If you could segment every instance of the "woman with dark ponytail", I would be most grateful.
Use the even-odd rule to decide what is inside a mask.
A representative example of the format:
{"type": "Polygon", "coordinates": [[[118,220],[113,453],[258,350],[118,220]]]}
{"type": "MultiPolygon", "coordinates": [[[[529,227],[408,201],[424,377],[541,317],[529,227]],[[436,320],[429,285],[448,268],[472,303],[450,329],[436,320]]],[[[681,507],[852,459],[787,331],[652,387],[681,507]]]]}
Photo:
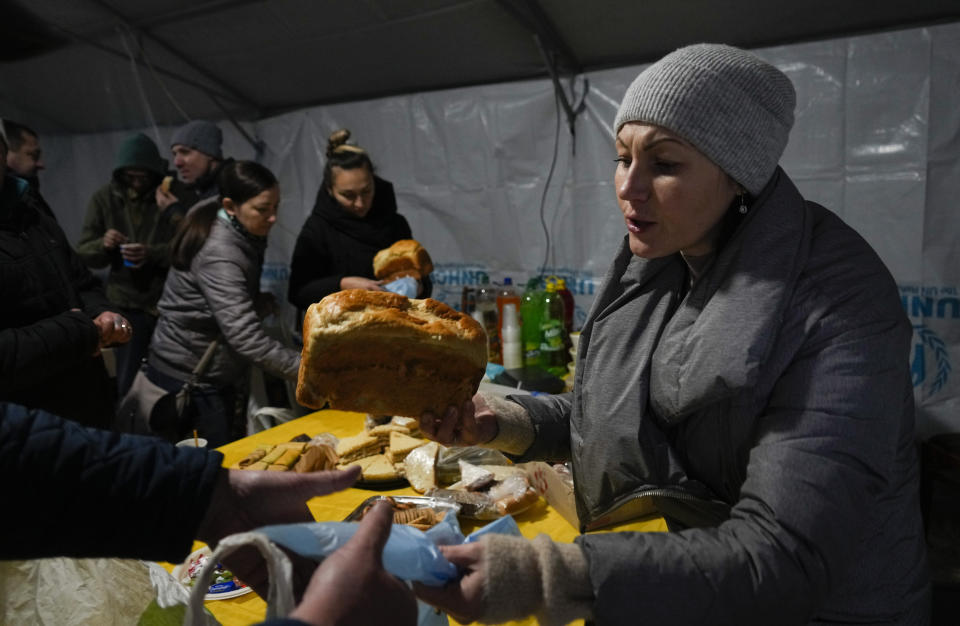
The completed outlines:
{"type": "Polygon", "coordinates": [[[192,392],[188,410],[170,436],[179,437],[195,429],[215,447],[244,435],[246,375],[251,363],[283,378],[296,380],[301,355],[266,335],[261,326],[257,308],[260,274],[269,231],[276,221],[280,195],[276,177],[266,168],[249,160],[225,163],[219,179],[220,197],[195,206],[186,216],[172,242],[172,266],[158,305],[159,320],[152,339],[146,372],[148,379],[174,393],[183,386],[212,342],[217,339],[218,345],[200,380],[202,384],[192,392]]]}
{"type": "MultiPolygon", "coordinates": [[[[347,130],[338,130],[330,136],[326,153],[327,159],[313,211],[307,219],[297,240],[291,264],[288,298],[301,312],[330,293],[351,288],[383,290],[382,284],[373,277],[373,258],[376,253],[399,240],[412,238],[411,229],[406,219],[398,213],[393,184],[375,175],[372,161],[364,149],[347,143],[351,133],[347,130]]],[[[420,286],[420,296],[430,296],[431,284],[427,275],[420,286]]]]}

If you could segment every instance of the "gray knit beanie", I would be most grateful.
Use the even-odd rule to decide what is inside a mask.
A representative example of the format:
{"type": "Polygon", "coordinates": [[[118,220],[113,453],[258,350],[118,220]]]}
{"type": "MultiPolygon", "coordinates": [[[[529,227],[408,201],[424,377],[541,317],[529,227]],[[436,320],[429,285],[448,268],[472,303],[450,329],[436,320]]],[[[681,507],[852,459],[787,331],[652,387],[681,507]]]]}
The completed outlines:
{"type": "Polygon", "coordinates": [[[219,127],[210,122],[202,120],[194,120],[179,128],[173,135],[171,142],[171,147],[180,144],[197,150],[218,160],[223,158],[221,150],[222,138],[222,132],[219,127]]]}
{"type": "Polygon", "coordinates": [[[760,192],[773,174],[785,148],[792,125],[796,96],[791,80],[778,69],[746,51],[722,44],[696,44],[676,50],[644,70],[628,88],[616,116],[614,127],[615,135],[627,122],[643,122],[663,127],[687,140],[754,196],[760,192]]]}

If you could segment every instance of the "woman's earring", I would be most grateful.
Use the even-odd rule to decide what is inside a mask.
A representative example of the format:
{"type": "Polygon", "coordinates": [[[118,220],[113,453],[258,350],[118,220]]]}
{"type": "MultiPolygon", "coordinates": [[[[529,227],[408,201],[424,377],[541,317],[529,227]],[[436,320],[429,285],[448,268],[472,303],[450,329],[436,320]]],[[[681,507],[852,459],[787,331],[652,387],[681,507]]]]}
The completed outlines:
{"type": "Polygon", "coordinates": [[[748,208],[745,203],[745,194],[741,193],[740,196],[740,203],[738,211],[741,215],[745,215],[748,211],[748,208]]]}

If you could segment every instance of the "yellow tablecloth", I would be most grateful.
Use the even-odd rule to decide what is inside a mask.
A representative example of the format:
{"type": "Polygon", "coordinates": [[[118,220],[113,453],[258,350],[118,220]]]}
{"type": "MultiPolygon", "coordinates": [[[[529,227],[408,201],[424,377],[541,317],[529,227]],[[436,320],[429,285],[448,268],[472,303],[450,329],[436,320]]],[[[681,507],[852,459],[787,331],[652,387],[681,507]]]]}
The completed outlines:
{"type": "MultiPolygon", "coordinates": [[[[224,466],[228,467],[239,461],[259,444],[285,442],[300,434],[311,436],[327,431],[340,438],[361,432],[364,424],[364,414],[327,410],[314,413],[226,445],[218,449],[224,454],[224,466]]],[[[309,500],[308,507],[317,521],[341,521],[364,500],[379,493],[390,495],[417,495],[410,487],[379,492],[355,488],[309,500]]],[[[571,542],[580,533],[541,500],[539,504],[514,517],[524,537],[532,538],[544,532],[556,541],[571,542]]],[[[206,606],[221,623],[229,626],[255,623],[262,620],[265,614],[265,602],[254,592],[236,598],[206,602],[206,606]]],[[[609,530],[666,531],[666,526],[662,518],[649,518],[614,527],[609,530]]],[[[461,528],[466,535],[477,526],[468,520],[461,520],[461,528]]],[[[196,543],[195,549],[204,544],[196,543]]]]}

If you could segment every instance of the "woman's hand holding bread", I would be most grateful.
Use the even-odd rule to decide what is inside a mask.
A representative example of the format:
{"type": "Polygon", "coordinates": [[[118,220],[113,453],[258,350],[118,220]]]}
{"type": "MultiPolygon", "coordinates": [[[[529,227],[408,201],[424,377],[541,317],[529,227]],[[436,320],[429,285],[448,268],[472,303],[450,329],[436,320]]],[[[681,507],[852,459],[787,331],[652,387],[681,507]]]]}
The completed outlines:
{"type": "Polygon", "coordinates": [[[463,446],[484,444],[495,438],[499,429],[496,415],[480,394],[476,394],[472,399],[464,403],[460,407],[449,406],[443,414],[439,416],[430,412],[423,413],[420,417],[421,432],[428,437],[445,445],[456,445],[463,446]]]}
{"type": "Polygon", "coordinates": [[[342,290],[351,289],[360,289],[376,291],[385,291],[380,281],[358,276],[345,276],[340,281],[340,286],[342,290]]]}

